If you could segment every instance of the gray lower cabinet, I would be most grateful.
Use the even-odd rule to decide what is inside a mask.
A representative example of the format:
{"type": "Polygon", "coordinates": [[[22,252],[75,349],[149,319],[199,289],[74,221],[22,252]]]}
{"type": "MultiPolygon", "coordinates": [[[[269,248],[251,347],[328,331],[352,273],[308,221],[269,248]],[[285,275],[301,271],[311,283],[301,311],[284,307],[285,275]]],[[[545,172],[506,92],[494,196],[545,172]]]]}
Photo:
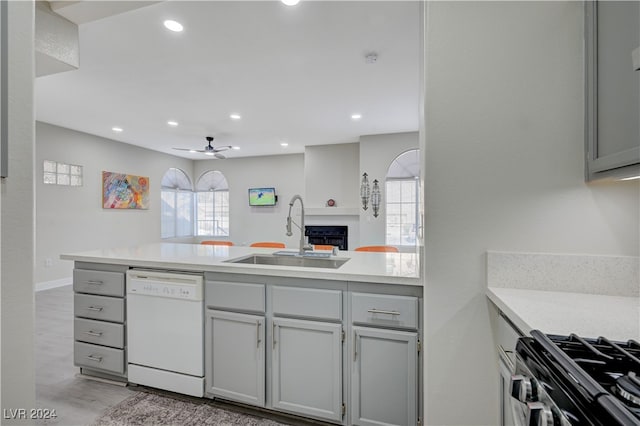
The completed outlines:
{"type": "Polygon", "coordinates": [[[205,357],[206,393],[210,396],[223,398],[262,407],[265,405],[265,317],[261,316],[207,309],[206,313],[205,338],[205,357]]]}
{"type": "Polygon", "coordinates": [[[128,267],[112,265],[92,265],[81,263],[76,263],[73,273],[74,305],[74,365],[81,367],[81,373],[118,380],[126,379],[126,337],[125,298],[125,272],[128,267]]]}
{"type": "Polygon", "coordinates": [[[272,371],[271,392],[273,408],[302,415],[339,422],[342,420],[343,401],[342,396],[342,324],[286,318],[274,318],[272,322],[273,331],[272,352],[272,371]]]}
{"type": "Polygon", "coordinates": [[[351,388],[351,419],[353,425],[418,425],[418,333],[402,331],[353,326],[353,356],[351,388]]]}

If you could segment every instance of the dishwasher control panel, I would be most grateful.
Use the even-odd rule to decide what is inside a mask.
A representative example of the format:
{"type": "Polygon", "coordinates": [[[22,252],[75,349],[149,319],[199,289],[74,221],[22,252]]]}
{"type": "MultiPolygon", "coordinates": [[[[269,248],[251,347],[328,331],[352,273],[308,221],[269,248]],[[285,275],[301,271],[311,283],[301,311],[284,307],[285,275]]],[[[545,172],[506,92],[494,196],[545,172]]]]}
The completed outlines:
{"type": "Polygon", "coordinates": [[[175,299],[199,301],[203,300],[203,277],[196,275],[178,274],[157,272],[135,271],[129,271],[127,274],[127,293],[133,295],[139,295],[165,297],[175,299]]]}

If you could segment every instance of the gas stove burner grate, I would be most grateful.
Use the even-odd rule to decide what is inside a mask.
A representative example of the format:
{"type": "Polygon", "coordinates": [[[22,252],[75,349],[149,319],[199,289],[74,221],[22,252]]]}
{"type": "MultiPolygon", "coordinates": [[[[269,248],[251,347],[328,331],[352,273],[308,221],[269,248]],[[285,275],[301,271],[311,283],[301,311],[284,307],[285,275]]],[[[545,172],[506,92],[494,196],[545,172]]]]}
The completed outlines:
{"type": "Polygon", "coordinates": [[[630,372],[626,375],[623,375],[616,380],[616,392],[621,398],[629,403],[640,406],[640,380],[636,376],[635,372],[630,372]]]}
{"type": "Polygon", "coordinates": [[[584,338],[574,334],[568,336],[546,335],[534,329],[531,333],[534,343],[531,348],[537,355],[533,370],[539,372],[550,371],[543,380],[557,380],[551,378],[556,376],[570,399],[575,400],[581,411],[588,408],[598,419],[602,416],[611,420],[610,424],[631,425],[640,425],[640,378],[635,375],[640,373],[640,344],[632,340],[625,342],[613,342],[604,337],[594,338],[584,338]]]}

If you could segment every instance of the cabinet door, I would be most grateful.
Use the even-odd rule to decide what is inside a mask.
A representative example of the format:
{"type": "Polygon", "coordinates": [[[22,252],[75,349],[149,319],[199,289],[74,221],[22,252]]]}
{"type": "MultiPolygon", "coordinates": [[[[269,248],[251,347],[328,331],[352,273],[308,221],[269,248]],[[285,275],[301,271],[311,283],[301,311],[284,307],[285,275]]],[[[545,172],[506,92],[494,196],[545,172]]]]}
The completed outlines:
{"type": "Polygon", "coordinates": [[[586,45],[586,98],[587,176],[589,180],[604,177],[621,177],[637,175],[640,171],[640,128],[639,124],[640,108],[640,64],[634,63],[633,56],[639,55],[640,43],[640,4],[636,1],[589,1],[585,3],[586,13],[585,37],[586,45]]]}
{"type": "Polygon", "coordinates": [[[263,407],[265,403],[265,320],[263,316],[258,316],[211,310],[206,310],[205,349],[206,354],[205,369],[206,391],[208,395],[232,400],[263,407]]]}
{"type": "Polygon", "coordinates": [[[353,349],[351,414],[353,425],[416,425],[418,412],[418,366],[417,333],[361,327],[353,327],[354,333],[353,349]]]}
{"type": "Polygon", "coordinates": [[[276,409],[324,419],[341,421],[342,417],[342,331],[341,324],[326,323],[293,319],[273,318],[272,393],[272,406],[276,409]]]}

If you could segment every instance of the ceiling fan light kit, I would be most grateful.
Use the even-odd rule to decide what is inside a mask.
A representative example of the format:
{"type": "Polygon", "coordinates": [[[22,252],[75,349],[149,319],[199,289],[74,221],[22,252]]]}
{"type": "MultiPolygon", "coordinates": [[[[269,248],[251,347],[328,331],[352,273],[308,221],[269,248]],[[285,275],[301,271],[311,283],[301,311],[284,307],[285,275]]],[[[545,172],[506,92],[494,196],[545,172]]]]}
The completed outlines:
{"type": "Polygon", "coordinates": [[[174,147],[173,149],[177,150],[188,151],[192,153],[203,153],[209,156],[213,156],[219,159],[225,159],[226,157],[218,152],[227,150],[233,147],[229,145],[225,146],[214,147],[212,144],[214,137],[208,136],[204,139],[206,139],[208,143],[202,150],[197,150],[189,148],[178,148],[174,147]]]}

